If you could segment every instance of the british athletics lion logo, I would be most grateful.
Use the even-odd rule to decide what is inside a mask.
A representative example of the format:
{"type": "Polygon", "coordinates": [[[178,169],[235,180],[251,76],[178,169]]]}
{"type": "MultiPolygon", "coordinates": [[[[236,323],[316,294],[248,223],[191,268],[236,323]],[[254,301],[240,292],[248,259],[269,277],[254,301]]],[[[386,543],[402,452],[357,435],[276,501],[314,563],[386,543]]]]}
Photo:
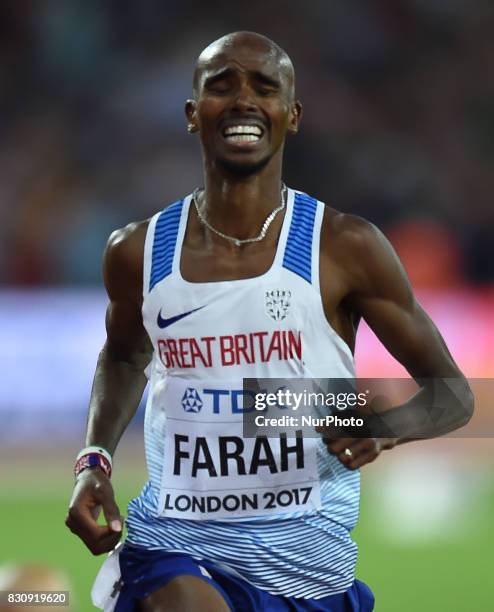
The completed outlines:
{"type": "Polygon", "coordinates": [[[274,290],[265,291],[265,311],[267,315],[277,322],[284,320],[289,313],[291,296],[291,291],[283,289],[272,289],[274,290]]]}

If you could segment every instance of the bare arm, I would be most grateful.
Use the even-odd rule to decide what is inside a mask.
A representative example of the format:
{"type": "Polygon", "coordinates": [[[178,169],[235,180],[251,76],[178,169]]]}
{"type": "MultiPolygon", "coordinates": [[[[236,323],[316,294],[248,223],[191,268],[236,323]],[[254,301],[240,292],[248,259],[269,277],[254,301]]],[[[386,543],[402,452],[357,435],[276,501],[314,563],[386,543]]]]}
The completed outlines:
{"type": "MultiPolygon", "coordinates": [[[[368,461],[373,452],[387,447],[414,439],[435,437],[465,425],[470,418],[473,410],[473,398],[466,380],[451,356],[437,328],[415,299],[404,269],[392,247],[380,231],[366,221],[353,217],[348,217],[344,252],[342,263],[349,280],[345,303],[354,315],[364,318],[383,344],[421,386],[421,390],[408,402],[370,419],[369,423],[372,436],[382,438],[373,450],[367,442],[367,459],[357,466],[356,456],[360,447],[364,447],[364,441],[355,444],[355,451],[352,460],[347,456],[345,461],[349,467],[359,467],[368,461]],[[393,441],[383,438],[393,436],[393,441]]],[[[333,442],[330,450],[338,454],[353,443],[347,438],[333,442]]]]}
{"type": "Polygon", "coordinates": [[[413,437],[427,438],[441,435],[466,424],[471,416],[473,409],[472,395],[465,379],[452,357],[437,328],[415,299],[405,272],[393,249],[382,233],[370,224],[364,224],[361,231],[361,242],[359,246],[364,264],[360,267],[356,288],[349,296],[349,303],[366,321],[384,345],[422,387],[421,391],[404,405],[381,415],[382,423],[403,442],[413,437]]]}
{"type": "Polygon", "coordinates": [[[125,230],[114,232],[110,238],[104,255],[103,268],[103,276],[110,301],[106,316],[107,339],[98,360],[91,396],[86,441],[86,445],[100,445],[113,453],[123,432],[134,415],[138,406],[147,381],[143,371],[151,359],[152,347],[142,321],[142,258],[136,262],[134,245],[128,243],[139,236],[131,236],[129,241],[129,233],[137,229],[125,230]]]}
{"type": "MultiPolygon", "coordinates": [[[[111,234],[103,259],[103,276],[110,301],[106,318],[107,340],[99,356],[91,395],[86,440],[86,445],[100,445],[113,453],[123,433],[136,411],[146,384],[144,370],[150,359],[152,348],[142,321],[142,255],[146,224],[134,224],[111,234]]],[[[85,469],[77,480],[72,497],[66,522],[67,526],[84,541],[94,555],[111,550],[120,538],[122,527],[122,519],[109,478],[99,468],[85,469]],[[97,523],[97,517],[102,509],[108,525],[100,527],[97,523]]]]}

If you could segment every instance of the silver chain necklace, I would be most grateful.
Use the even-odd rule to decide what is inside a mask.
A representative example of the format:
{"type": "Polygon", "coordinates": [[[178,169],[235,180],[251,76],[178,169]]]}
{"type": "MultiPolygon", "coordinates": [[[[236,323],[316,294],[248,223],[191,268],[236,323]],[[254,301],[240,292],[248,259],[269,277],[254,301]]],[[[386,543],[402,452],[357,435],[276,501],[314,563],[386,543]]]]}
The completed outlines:
{"type": "Polygon", "coordinates": [[[199,220],[211,231],[224,239],[234,243],[238,247],[244,244],[261,241],[265,237],[267,232],[277,213],[284,209],[286,205],[288,189],[282,181],[280,196],[280,205],[273,210],[265,220],[260,232],[256,237],[241,239],[227,235],[211,225],[200,211],[197,197],[201,189],[197,187],[193,192],[192,196],[199,220]]]}

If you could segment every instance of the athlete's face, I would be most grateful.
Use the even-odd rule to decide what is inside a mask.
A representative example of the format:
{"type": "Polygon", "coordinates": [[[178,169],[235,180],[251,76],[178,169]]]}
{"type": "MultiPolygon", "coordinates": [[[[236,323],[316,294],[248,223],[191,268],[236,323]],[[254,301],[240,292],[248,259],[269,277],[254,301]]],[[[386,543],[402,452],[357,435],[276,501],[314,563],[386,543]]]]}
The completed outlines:
{"type": "Polygon", "coordinates": [[[201,56],[195,78],[195,100],[187,100],[186,111],[190,131],[199,131],[206,163],[217,164],[231,172],[245,175],[259,171],[277,154],[281,155],[286,133],[296,133],[301,115],[301,104],[294,100],[293,68],[285,62],[280,60],[279,53],[264,42],[256,40],[242,41],[238,40],[220,45],[201,56]]]}

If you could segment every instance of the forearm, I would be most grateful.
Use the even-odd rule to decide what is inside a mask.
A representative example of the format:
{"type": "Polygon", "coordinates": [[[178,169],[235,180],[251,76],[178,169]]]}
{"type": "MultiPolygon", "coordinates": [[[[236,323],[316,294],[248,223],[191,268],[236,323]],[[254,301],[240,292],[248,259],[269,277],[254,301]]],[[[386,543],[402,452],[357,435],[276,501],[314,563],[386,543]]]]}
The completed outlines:
{"type": "Polygon", "coordinates": [[[372,437],[381,438],[397,438],[399,444],[418,439],[425,439],[432,438],[446,434],[465,425],[471,417],[473,412],[473,396],[465,377],[442,379],[431,379],[422,383],[422,389],[407,402],[399,406],[383,412],[376,412],[368,418],[367,423],[372,437]]]}
{"type": "Polygon", "coordinates": [[[129,360],[127,361],[112,355],[106,344],[99,356],[92,389],[89,410],[86,439],[86,445],[100,445],[113,454],[122,435],[138,408],[147,380],[143,371],[145,364],[142,359],[129,360]]]}

